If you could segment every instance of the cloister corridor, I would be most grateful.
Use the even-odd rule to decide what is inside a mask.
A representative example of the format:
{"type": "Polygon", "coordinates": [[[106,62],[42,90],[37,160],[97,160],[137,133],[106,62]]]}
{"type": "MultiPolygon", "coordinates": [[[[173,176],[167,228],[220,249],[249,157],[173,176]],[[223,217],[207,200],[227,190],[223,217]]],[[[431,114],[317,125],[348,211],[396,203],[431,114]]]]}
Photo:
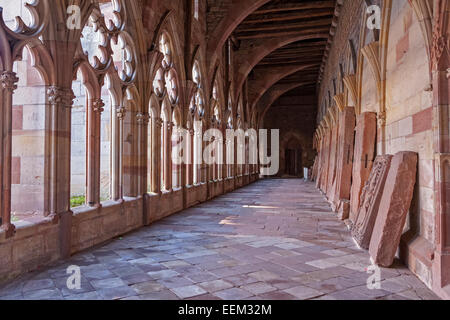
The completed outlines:
{"type": "Polygon", "coordinates": [[[439,299],[399,261],[390,269],[381,268],[381,290],[368,290],[367,285],[368,274],[365,269],[370,265],[369,253],[356,247],[345,224],[336,218],[322,194],[314,187],[313,183],[297,179],[266,179],[181,212],[110,242],[77,254],[67,260],[25,275],[0,289],[0,299],[145,299],[206,299],[262,299],[266,300],[347,299],[369,300],[374,299],[439,299]],[[66,285],[67,278],[66,269],[72,265],[81,266],[81,290],[69,290],[66,285]]]}

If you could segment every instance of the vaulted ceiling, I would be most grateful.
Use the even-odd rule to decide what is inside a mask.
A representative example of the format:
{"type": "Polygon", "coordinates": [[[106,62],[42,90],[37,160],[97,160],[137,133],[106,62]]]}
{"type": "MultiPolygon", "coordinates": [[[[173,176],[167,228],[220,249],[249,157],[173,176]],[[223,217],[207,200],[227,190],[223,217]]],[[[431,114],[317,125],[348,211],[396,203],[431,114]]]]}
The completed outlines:
{"type": "MultiPolygon", "coordinates": [[[[209,28],[215,28],[215,35],[221,35],[221,40],[226,36],[232,40],[235,50],[235,97],[238,96],[246,79],[248,78],[249,100],[249,108],[258,108],[258,114],[262,115],[269,108],[275,92],[279,96],[303,86],[308,90],[316,87],[324,60],[330,47],[330,43],[333,33],[332,29],[336,26],[336,4],[343,0],[236,0],[214,1],[210,0],[209,3],[221,4],[220,8],[216,6],[213,19],[208,20],[209,28]],[[234,16],[233,23],[228,25],[228,29],[223,23],[234,16]],[[240,12],[234,12],[238,5],[240,12]]],[[[219,39],[214,36],[209,43],[213,43],[219,39]]]]}

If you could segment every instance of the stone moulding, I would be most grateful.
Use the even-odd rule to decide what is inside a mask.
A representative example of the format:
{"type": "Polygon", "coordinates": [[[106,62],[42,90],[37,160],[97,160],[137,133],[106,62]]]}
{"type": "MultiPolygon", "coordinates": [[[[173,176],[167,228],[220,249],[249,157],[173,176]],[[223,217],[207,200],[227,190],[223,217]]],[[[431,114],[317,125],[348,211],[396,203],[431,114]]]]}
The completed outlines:
{"type": "Polygon", "coordinates": [[[368,249],[379,208],[381,199],[385,185],[387,175],[389,171],[392,158],[392,155],[384,155],[376,157],[370,176],[363,189],[361,197],[361,205],[355,222],[352,228],[352,235],[359,246],[364,249],[368,249]]]}

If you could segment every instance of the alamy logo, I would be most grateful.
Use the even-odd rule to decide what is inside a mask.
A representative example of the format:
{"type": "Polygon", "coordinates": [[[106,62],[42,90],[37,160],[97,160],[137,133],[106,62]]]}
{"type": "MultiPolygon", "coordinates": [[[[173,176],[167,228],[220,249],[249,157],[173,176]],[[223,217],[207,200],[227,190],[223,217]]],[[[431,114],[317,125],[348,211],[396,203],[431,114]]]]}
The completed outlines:
{"type": "MultiPolygon", "coordinates": [[[[270,135],[270,148],[268,148],[268,130],[262,130],[249,129],[245,131],[241,129],[235,130],[231,129],[227,129],[225,138],[221,130],[215,129],[209,129],[204,132],[203,137],[195,135],[196,145],[195,155],[193,159],[189,156],[189,131],[183,128],[177,128],[172,137],[173,148],[172,149],[172,162],[177,165],[186,164],[200,165],[204,163],[210,165],[235,165],[233,164],[242,165],[260,165],[261,174],[267,176],[272,176],[277,174],[279,170],[279,129],[272,129],[270,135]],[[226,150],[226,157],[224,157],[224,147],[226,150]],[[202,142],[206,142],[204,149],[202,142]]],[[[197,121],[195,126],[201,131],[202,123],[197,121]]]]}
{"type": "Polygon", "coordinates": [[[75,5],[69,5],[67,9],[67,14],[69,15],[67,21],[66,26],[67,24],[67,29],[72,30],[77,30],[81,29],[81,10],[79,6],[75,5]]]}
{"type": "Polygon", "coordinates": [[[80,290],[81,288],[81,270],[79,266],[78,266],[73,265],[68,267],[66,273],[70,275],[66,283],[68,289],[71,290],[80,290]]]}
{"type": "Polygon", "coordinates": [[[372,274],[368,277],[367,282],[367,288],[370,290],[380,290],[381,288],[381,271],[379,267],[374,265],[370,265],[366,270],[367,274],[372,274]]]}
{"type": "Polygon", "coordinates": [[[367,26],[370,30],[381,29],[381,8],[377,5],[372,5],[367,8],[367,11],[366,11],[369,16],[367,19],[367,26]]]}

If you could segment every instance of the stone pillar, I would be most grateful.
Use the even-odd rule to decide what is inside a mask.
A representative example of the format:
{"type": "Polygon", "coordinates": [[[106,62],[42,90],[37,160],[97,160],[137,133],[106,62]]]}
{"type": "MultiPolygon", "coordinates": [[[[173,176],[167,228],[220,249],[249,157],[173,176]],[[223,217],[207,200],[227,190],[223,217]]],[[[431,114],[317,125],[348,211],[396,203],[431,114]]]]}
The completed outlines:
{"type": "Polygon", "coordinates": [[[87,187],[86,201],[89,206],[99,206],[100,202],[100,156],[101,114],[104,110],[104,102],[100,99],[93,99],[88,101],[87,114],[87,169],[86,171],[87,187]]]}
{"type": "Polygon", "coordinates": [[[12,237],[15,231],[15,227],[11,222],[11,200],[12,158],[12,99],[14,90],[17,89],[17,83],[19,80],[14,72],[5,71],[0,74],[0,111],[1,115],[0,124],[0,132],[1,136],[0,147],[0,184],[1,188],[0,193],[1,218],[0,225],[2,231],[5,231],[7,238],[12,237]]]}
{"type": "Polygon", "coordinates": [[[121,154],[122,136],[121,129],[122,125],[121,123],[125,115],[125,108],[121,108],[118,106],[114,106],[114,115],[112,121],[112,137],[111,160],[111,166],[112,170],[111,175],[111,182],[112,200],[117,201],[122,200],[121,183],[121,164],[122,166],[121,154]]]}
{"type": "Polygon", "coordinates": [[[353,167],[353,175],[352,173],[353,181],[351,190],[350,209],[349,221],[351,226],[356,220],[356,218],[360,205],[360,197],[364,186],[370,174],[375,156],[376,130],[376,114],[367,112],[362,114],[357,117],[357,121],[355,139],[354,162],[353,167]]]}
{"type": "Polygon", "coordinates": [[[75,97],[71,88],[61,88],[54,86],[50,86],[47,91],[47,95],[50,106],[51,129],[50,138],[50,190],[49,194],[50,200],[50,215],[56,217],[60,214],[65,213],[70,211],[70,168],[71,154],[70,150],[71,144],[71,107],[75,97]]]}
{"type": "Polygon", "coordinates": [[[164,164],[160,163],[161,161],[161,154],[162,150],[161,145],[161,131],[163,123],[160,118],[154,120],[154,126],[152,126],[152,170],[151,193],[160,194],[161,192],[161,166],[164,164]]]}
{"type": "Polygon", "coordinates": [[[189,160],[187,164],[186,163],[187,179],[187,184],[188,186],[192,186],[194,184],[193,180],[194,162],[194,130],[190,128],[188,135],[188,144],[187,142],[188,147],[187,154],[188,152],[189,160]]]}
{"type": "Polygon", "coordinates": [[[147,151],[148,137],[147,133],[148,131],[149,117],[149,113],[139,113],[136,115],[138,127],[138,146],[137,150],[138,164],[138,196],[144,195],[147,191],[147,156],[148,158],[147,151]]]}
{"type": "Polygon", "coordinates": [[[172,165],[171,156],[171,139],[172,125],[171,123],[166,121],[163,125],[164,127],[163,133],[164,153],[163,160],[164,164],[164,177],[165,191],[172,191],[172,174],[171,169],[172,165]]]}
{"type": "MultiPolygon", "coordinates": [[[[338,150],[336,169],[336,176],[335,191],[332,199],[333,205],[333,209],[335,210],[341,206],[341,200],[350,201],[351,180],[352,176],[354,146],[355,118],[355,112],[353,107],[347,107],[339,115],[340,119],[338,150]]],[[[342,220],[348,219],[348,212],[341,217],[342,220]]]]}

